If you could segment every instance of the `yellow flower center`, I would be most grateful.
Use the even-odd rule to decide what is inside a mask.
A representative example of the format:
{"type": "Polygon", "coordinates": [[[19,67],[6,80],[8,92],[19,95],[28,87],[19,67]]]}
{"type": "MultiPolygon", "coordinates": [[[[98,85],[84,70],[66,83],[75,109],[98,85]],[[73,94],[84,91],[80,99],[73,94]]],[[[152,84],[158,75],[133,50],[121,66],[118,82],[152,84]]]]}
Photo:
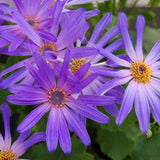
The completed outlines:
{"type": "Polygon", "coordinates": [[[10,151],[8,150],[2,150],[4,151],[0,151],[0,160],[18,160],[18,157],[10,151]]]}
{"type": "MultiPolygon", "coordinates": [[[[87,62],[83,59],[76,59],[74,60],[73,60],[71,65],[70,66],[71,72],[74,74],[77,72],[80,67],[86,63],[87,62]]],[[[84,78],[85,78],[90,74],[90,70],[88,70],[88,71],[84,78]]]]}
{"type": "Polygon", "coordinates": [[[150,67],[143,62],[132,62],[131,65],[130,69],[132,73],[133,78],[138,82],[144,83],[145,84],[150,82],[151,72],[150,67]]]}
{"type": "Polygon", "coordinates": [[[38,52],[42,55],[43,55],[45,51],[51,51],[55,52],[56,49],[55,48],[53,44],[49,43],[48,44],[44,44],[40,47],[38,52]]]}
{"type": "Polygon", "coordinates": [[[51,89],[53,90],[49,92],[49,102],[52,103],[53,106],[58,107],[62,107],[66,104],[67,100],[67,96],[66,91],[65,93],[62,89],[56,88],[55,89],[51,89]]]}
{"type": "Polygon", "coordinates": [[[28,23],[32,26],[32,28],[36,29],[38,26],[38,22],[37,18],[31,17],[32,16],[27,16],[26,19],[28,23]]]}
{"type": "Polygon", "coordinates": [[[57,0],[53,0],[53,1],[49,8],[52,8],[57,0]]]}

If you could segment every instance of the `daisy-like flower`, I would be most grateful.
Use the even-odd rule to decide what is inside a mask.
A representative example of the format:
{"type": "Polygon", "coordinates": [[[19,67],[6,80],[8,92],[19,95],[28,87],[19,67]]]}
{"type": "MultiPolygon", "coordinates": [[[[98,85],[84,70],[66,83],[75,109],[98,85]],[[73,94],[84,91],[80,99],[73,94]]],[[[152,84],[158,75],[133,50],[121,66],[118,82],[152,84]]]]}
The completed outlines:
{"type": "Polygon", "coordinates": [[[136,113],[141,131],[146,134],[148,132],[150,120],[150,108],[156,121],[160,124],[160,103],[159,99],[160,91],[160,74],[159,70],[160,66],[159,67],[160,62],[158,61],[160,57],[160,41],[157,42],[149,53],[145,58],[143,52],[142,43],[143,35],[143,31],[145,23],[145,18],[141,15],[139,15],[137,20],[136,27],[136,31],[137,35],[135,49],[134,49],[127,27],[127,20],[126,16],[123,12],[119,12],[119,26],[120,30],[124,43],[126,52],[129,57],[129,60],[120,58],[116,56],[101,50],[101,54],[106,56],[112,60],[116,64],[123,67],[125,69],[117,69],[117,71],[110,72],[110,76],[115,78],[108,82],[100,89],[98,93],[104,93],[111,88],[118,85],[129,83],[124,94],[120,110],[117,117],[116,116],[116,121],[117,125],[121,125],[124,120],[131,110],[134,104],[136,113]]]}
{"type": "Polygon", "coordinates": [[[4,123],[5,135],[4,139],[0,132],[0,160],[26,160],[24,159],[19,159],[20,156],[24,154],[27,149],[33,145],[42,141],[45,141],[46,137],[44,133],[43,132],[39,133],[36,133],[26,140],[26,139],[29,135],[30,134],[30,130],[26,131],[25,132],[20,134],[19,138],[12,144],[11,143],[10,123],[10,109],[6,102],[1,105],[1,109],[3,117],[4,123]]]}
{"type": "MultiPolygon", "coordinates": [[[[103,69],[108,70],[105,73],[110,70],[106,68],[107,65],[105,61],[101,61],[106,57],[100,55],[98,51],[96,52],[83,51],[79,50],[79,54],[77,54],[77,58],[71,60],[71,62],[70,69],[73,74],[79,78],[79,71],[83,70],[84,65],[87,65],[89,62],[88,68],[88,72],[83,74],[87,74],[85,75],[80,79],[84,85],[82,85],[82,93],[80,94],[96,94],[97,90],[102,87],[105,82],[108,81],[102,74],[99,74],[99,70],[103,69]],[[93,78],[92,82],[84,83],[89,76],[93,78]]],[[[113,41],[114,38],[120,33],[119,30],[118,26],[116,26],[107,31],[101,38],[101,36],[104,31],[109,25],[111,23],[112,17],[112,13],[108,12],[97,24],[94,29],[92,34],[86,46],[86,47],[95,48],[105,48],[103,49],[109,52],[114,52],[123,48],[124,46],[122,39],[120,39],[113,41]],[[112,39],[113,42],[109,44],[109,43],[112,39]]],[[[117,102],[120,103],[123,95],[124,91],[122,87],[118,86],[107,93],[111,92],[113,96],[114,92],[116,97],[117,98],[117,102]]],[[[114,116],[116,116],[118,112],[118,107],[114,104],[113,104],[109,106],[104,106],[105,109],[114,116]]],[[[82,45],[80,42],[77,42],[77,47],[82,45]]],[[[74,47],[73,49],[70,50],[74,50],[74,47]]]]}
{"type": "Polygon", "coordinates": [[[100,123],[108,123],[109,119],[107,116],[100,112],[94,107],[91,105],[105,105],[109,104],[114,103],[115,99],[114,97],[110,96],[84,95],[75,96],[79,84],[75,78],[71,78],[68,71],[69,67],[69,62],[70,58],[69,56],[69,52],[66,52],[63,65],[57,81],[54,73],[49,66],[46,61],[42,58],[40,54],[36,53],[34,55],[35,60],[38,67],[38,70],[30,64],[27,64],[27,68],[29,69],[30,73],[35,79],[39,86],[20,85],[16,85],[9,88],[10,92],[15,94],[7,96],[7,100],[12,103],[16,104],[25,105],[29,104],[32,105],[36,105],[40,104],[40,106],[37,106],[21,123],[18,127],[18,132],[23,132],[29,129],[35,125],[41,118],[46,112],[50,111],[47,124],[46,133],[46,139],[49,152],[55,151],[58,141],[64,153],[69,154],[71,151],[71,143],[69,131],[69,128],[76,133],[81,140],[85,145],[90,145],[90,139],[84,124],[80,120],[75,113],[77,113],[100,123]]]}
{"type": "Polygon", "coordinates": [[[11,42],[11,43],[8,48],[9,52],[12,52],[22,43],[26,37],[26,36],[37,44],[41,44],[41,40],[40,37],[44,38],[51,37],[55,40],[54,36],[47,32],[46,31],[47,28],[51,27],[53,20],[53,18],[51,14],[52,12],[52,8],[49,9],[50,4],[51,6],[52,0],[45,0],[42,2],[39,0],[34,1],[30,0],[22,0],[24,1],[18,0],[14,0],[15,6],[16,4],[16,9],[5,5],[6,4],[0,4],[0,9],[7,14],[2,14],[0,15],[0,19],[13,23],[12,25],[6,25],[0,26],[0,30],[2,39],[4,39],[4,46],[6,45],[6,41],[11,42]]]}

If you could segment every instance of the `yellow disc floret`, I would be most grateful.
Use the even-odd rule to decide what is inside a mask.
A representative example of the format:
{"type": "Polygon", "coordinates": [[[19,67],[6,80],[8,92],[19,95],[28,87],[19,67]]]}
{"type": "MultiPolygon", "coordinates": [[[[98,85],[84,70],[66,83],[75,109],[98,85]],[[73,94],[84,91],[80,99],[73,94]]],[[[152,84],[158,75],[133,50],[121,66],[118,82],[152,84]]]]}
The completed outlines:
{"type": "Polygon", "coordinates": [[[66,104],[67,100],[67,96],[66,92],[61,89],[57,88],[53,88],[55,89],[51,89],[53,90],[49,92],[49,97],[48,95],[49,99],[49,102],[52,103],[53,106],[58,107],[62,107],[66,104]]]}
{"type": "Polygon", "coordinates": [[[131,65],[130,69],[132,73],[133,78],[138,82],[144,83],[145,84],[150,82],[151,72],[150,67],[143,62],[142,61],[140,62],[132,62],[131,65]]]}
{"type": "Polygon", "coordinates": [[[18,158],[15,154],[8,150],[3,150],[1,151],[0,152],[0,160],[18,160],[18,158]]]}
{"type": "Polygon", "coordinates": [[[52,8],[57,0],[53,0],[53,1],[49,8],[52,8]]]}
{"type": "Polygon", "coordinates": [[[55,52],[56,49],[55,49],[54,45],[50,43],[45,43],[47,44],[44,44],[40,47],[38,52],[43,55],[44,52],[47,51],[51,51],[55,52]]]}
{"type": "Polygon", "coordinates": [[[32,16],[27,16],[26,19],[27,22],[31,25],[33,29],[36,29],[38,26],[38,22],[37,18],[31,17],[32,16]]]}
{"type": "MultiPolygon", "coordinates": [[[[76,59],[74,60],[73,60],[71,65],[70,66],[71,72],[74,74],[77,72],[80,67],[86,63],[86,60],[82,59],[76,59]]],[[[88,71],[84,78],[85,78],[90,74],[90,70],[88,70],[88,71]]]]}

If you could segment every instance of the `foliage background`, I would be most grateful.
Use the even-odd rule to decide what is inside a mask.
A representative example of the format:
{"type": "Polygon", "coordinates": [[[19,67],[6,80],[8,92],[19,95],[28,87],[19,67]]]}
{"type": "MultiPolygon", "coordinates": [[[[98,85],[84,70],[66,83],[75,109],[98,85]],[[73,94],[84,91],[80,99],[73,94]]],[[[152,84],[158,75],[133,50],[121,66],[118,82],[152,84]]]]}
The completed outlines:
{"type": "MultiPolygon", "coordinates": [[[[115,118],[111,117],[111,122],[108,124],[99,124],[93,121],[87,120],[87,129],[91,137],[92,145],[87,147],[78,139],[74,133],[71,133],[72,137],[72,151],[70,155],[65,155],[61,150],[59,146],[56,151],[52,153],[49,153],[45,143],[41,143],[34,146],[27,151],[22,157],[27,158],[34,160],[136,160],[160,160],[160,128],[151,117],[150,132],[148,135],[144,135],[140,132],[134,110],[132,111],[122,125],[118,127],[115,123],[115,118]]],[[[153,46],[157,40],[160,40],[160,17],[157,15],[160,14],[158,6],[160,0],[150,0],[147,8],[139,8],[135,7],[138,0],[136,0],[132,6],[128,7],[126,5],[128,0],[120,0],[118,3],[114,0],[110,0],[98,4],[97,8],[101,11],[99,15],[94,17],[89,20],[91,27],[86,35],[88,37],[90,36],[94,27],[99,20],[110,10],[113,14],[112,24],[106,30],[118,24],[118,12],[123,11],[127,14],[129,27],[134,43],[135,39],[135,21],[138,14],[144,14],[146,21],[146,25],[144,31],[144,39],[143,44],[144,52],[148,53],[153,46]]],[[[11,122],[11,129],[13,141],[17,138],[18,134],[16,131],[16,128],[23,119],[33,108],[33,106],[18,106],[11,104],[10,105],[12,113],[11,122]]],[[[0,55],[0,71],[14,64],[23,58],[17,57],[9,57],[0,55]]],[[[48,115],[45,115],[36,126],[32,128],[32,133],[45,130],[48,115]]],[[[9,93],[7,89],[5,90],[0,90],[0,104],[7,100],[4,99],[9,93]]],[[[91,4],[85,4],[87,5],[74,6],[73,8],[85,7],[87,11],[95,7],[91,4]]],[[[0,115],[0,132],[3,133],[3,122],[1,112],[0,115]]],[[[100,108],[105,114],[107,114],[104,110],[100,108]]]]}

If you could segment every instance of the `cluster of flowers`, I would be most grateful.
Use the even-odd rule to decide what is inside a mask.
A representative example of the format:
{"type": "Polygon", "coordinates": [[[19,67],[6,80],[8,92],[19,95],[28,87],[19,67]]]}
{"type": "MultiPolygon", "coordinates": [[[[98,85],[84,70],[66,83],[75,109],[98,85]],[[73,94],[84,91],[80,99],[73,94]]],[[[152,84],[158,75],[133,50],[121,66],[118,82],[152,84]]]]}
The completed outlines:
{"type": "Polygon", "coordinates": [[[109,123],[110,118],[98,110],[97,106],[103,106],[106,111],[116,118],[116,124],[120,126],[131,110],[134,104],[141,131],[146,134],[149,130],[150,116],[150,108],[156,121],[160,124],[160,104],[159,100],[160,90],[160,74],[159,70],[160,46],[160,41],[157,42],[148,55],[144,59],[142,44],[143,31],[145,23],[144,17],[139,14],[136,25],[136,30],[137,34],[135,49],[132,44],[132,40],[128,32],[126,15],[122,12],[119,13],[119,20],[117,25],[104,33],[111,22],[113,15],[109,12],[97,23],[89,40],[84,37],[89,27],[87,19],[96,15],[100,12],[96,9],[88,11],[82,8],[75,10],[69,10],[65,8],[68,4],[73,2],[78,4],[78,0],[63,1],[57,0],[13,0],[13,6],[0,3],[0,8],[1,12],[0,17],[1,20],[10,22],[9,25],[0,25],[0,53],[11,56],[27,56],[27,58],[0,72],[0,86],[2,90],[8,88],[12,94],[7,96],[7,101],[14,104],[21,105],[34,105],[35,109],[28,114],[20,124],[17,129],[21,136],[11,146],[10,123],[9,124],[10,111],[8,105],[4,102],[1,107],[5,128],[5,139],[0,133],[0,160],[10,159],[11,160],[17,160],[19,156],[23,154],[27,148],[36,143],[45,140],[49,151],[52,152],[56,150],[58,141],[65,155],[71,153],[71,145],[70,132],[75,132],[82,142],[86,145],[90,145],[90,138],[86,129],[86,117],[99,123],[109,123]],[[46,128],[46,133],[36,133],[27,140],[23,141],[30,135],[30,130],[42,117],[47,111],[49,115],[46,128]],[[121,49],[125,49],[126,53],[118,55],[114,54],[121,49]],[[127,84],[126,90],[120,85],[127,84]],[[11,74],[6,78],[4,78],[9,72],[11,74]],[[120,104],[120,111],[116,104],[120,104]]]}

